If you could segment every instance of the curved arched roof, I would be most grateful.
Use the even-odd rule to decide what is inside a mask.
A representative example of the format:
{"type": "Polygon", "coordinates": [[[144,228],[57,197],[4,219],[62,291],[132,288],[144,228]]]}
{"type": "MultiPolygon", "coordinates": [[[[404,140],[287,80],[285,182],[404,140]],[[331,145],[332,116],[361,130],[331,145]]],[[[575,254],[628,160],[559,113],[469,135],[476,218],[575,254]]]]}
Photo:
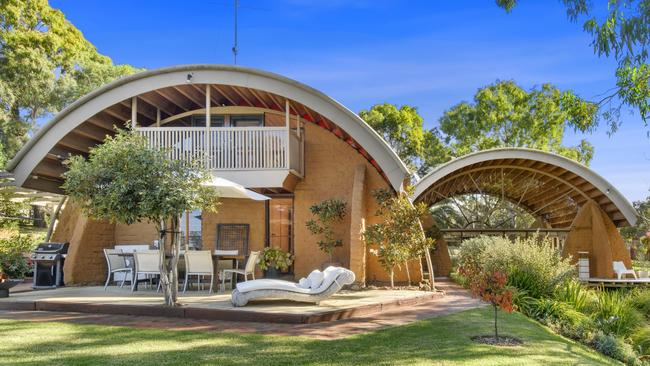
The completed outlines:
{"type": "Polygon", "coordinates": [[[636,211],[626,198],[614,187],[602,177],[586,166],[564,157],[544,151],[521,148],[500,148],[472,153],[448,162],[438,167],[414,184],[413,202],[426,202],[431,205],[456,195],[467,194],[487,194],[499,196],[526,207],[530,212],[541,218],[554,228],[569,227],[579,208],[588,200],[594,200],[617,226],[635,225],[637,218],[636,211]]]}
{"type": "Polygon", "coordinates": [[[223,65],[183,65],[147,71],[119,79],[92,92],[68,106],[38,131],[9,163],[8,170],[14,172],[17,185],[46,190],[54,183],[44,184],[43,180],[52,179],[56,184],[65,168],[59,165],[69,152],[86,153],[88,147],[101,142],[106,133],[110,133],[114,124],[125,124],[130,115],[129,100],[133,97],[139,97],[138,120],[151,121],[151,107],[162,109],[165,116],[184,112],[200,106],[201,93],[197,85],[210,85],[215,88],[213,97],[215,105],[284,109],[284,100],[291,101],[291,112],[327,129],[356,149],[370,161],[396,190],[400,189],[409,172],[405,165],[383,139],[357,115],[320,91],[288,78],[272,73],[244,67],[223,65]],[[177,96],[184,99],[177,106],[169,102],[177,96]],[[192,74],[190,83],[187,75],[192,74]],[[150,110],[147,117],[147,106],[150,110]]]}

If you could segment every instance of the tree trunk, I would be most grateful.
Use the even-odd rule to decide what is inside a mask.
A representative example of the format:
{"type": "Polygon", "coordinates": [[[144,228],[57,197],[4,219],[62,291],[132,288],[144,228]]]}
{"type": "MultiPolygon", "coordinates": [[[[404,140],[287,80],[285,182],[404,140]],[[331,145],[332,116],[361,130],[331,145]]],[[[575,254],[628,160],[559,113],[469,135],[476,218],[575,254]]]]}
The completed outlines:
{"type": "Polygon", "coordinates": [[[430,253],[430,250],[427,248],[425,252],[425,258],[426,258],[429,275],[429,279],[431,291],[435,291],[435,278],[433,264],[430,253]]]}
{"type": "MultiPolygon", "coordinates": [[[[429,279],[431,291],[435,291],[435,284],[434,275],[433,264],[431,258],[430,252],[430,248],[426,248],[425,251],[425,255],[427,263],[427,265],[429,273],[429,279]]],[[[422,222],[419,218],[418,220],[418,224],[420,228],[422,237],[426,239],[426,237],[423,226],[422,227],[422,222]]],[[[412,202],[409,201],[412,207],[415,207],[412,202]]]]}
{"type": "Polygon", "coordinates": [[[493,304],[494,310],[494,328],[495,340],[497,343],[499,338],[498,334],[497,319],[497,314],[498,310],[497,306],[493,304]]]}
{"type": "Polygon", "coordinates": [[[394,268],[391,268],[390,273],[390,285],[391,289],[394,288],[394,268]]]}
{"type": "Polygon", "coordinates": [[[418,259],[418,262],[420,270],[420,276],[421,274],[420,281],[421,283],[424,282],[424,268],[422,263],[422,259],[420,256],[418,259]]]}
{"type": "Polygon", "coordinates": [[[408,286],[410,286],[412,282],[411,279],[409,267],[408,261],[405,261],[404,263],[406,271],[407,276],[408,286]]]}
{"type": "Polygon", "coordinates": [[[178,235],[179,225],[179,218],[174,216],[171,220],[171,230],[168,230],[168,226],[166,220],[161,220],[160,227],[161,239],[159,245],[160,261],[161,265],[160,272],[160,281],[165,300],[165,305],[170,306],[177,306],[178,284],[178,273],[177,269],[180,251],[180,236],[178,235]],[[167,247],[169,247],[169,256],[166,255],[167,247]]]}

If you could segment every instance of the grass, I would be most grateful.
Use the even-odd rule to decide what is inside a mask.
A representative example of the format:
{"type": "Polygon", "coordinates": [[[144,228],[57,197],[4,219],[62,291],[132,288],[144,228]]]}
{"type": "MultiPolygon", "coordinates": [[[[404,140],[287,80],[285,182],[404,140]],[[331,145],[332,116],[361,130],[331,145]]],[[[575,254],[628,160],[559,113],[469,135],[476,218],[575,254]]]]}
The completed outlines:
{"type": "Polygon", "coordinates": [[[39,323],[26,321],[0,320],[0,363],[4,365],[178,365],[243,365],[247,364],[268,365],[335,365],[339,364],[408,365],[428,364],[449,365],[521,365],[570,364],[609,365],[615,362],[579,344],[556,335],[546,328],[520,314],[500,314],[501,333],[521,338],[526,343],[522,346],[505,348],[472,343],[470,336],[488,334],[492,331],[491,308],[481,308],[338,340],[324,341],[305,338],[210,332],[179,331],[65,323],[39,323]]]}

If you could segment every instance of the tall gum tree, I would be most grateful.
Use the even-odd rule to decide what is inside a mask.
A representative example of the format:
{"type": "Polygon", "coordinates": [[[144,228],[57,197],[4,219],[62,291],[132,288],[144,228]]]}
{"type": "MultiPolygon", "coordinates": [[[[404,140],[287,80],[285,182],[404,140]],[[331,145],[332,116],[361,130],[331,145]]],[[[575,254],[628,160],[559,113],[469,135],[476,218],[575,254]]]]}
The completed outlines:
{"type": "Polygon", "coordinates": [[[122,76],[134,73],[139,70],[127,65],[114,65],[110,58],[100,54],[75,26],[67,20],[62,12],[51,7],[47,0],[0,0],[0,145],[6,159],[11,158],[28,138],[28,133],[34,128],[38,119],[47,117],[57,112],[81,96],[106,83],[122,76]]]}
{"type": "MultiPolygon", "coordinates": [[[[592,37],[591,45],[595,54],[601,57],[612,57],[618,62],[614,73],[616,78],[616,86],[604,92],[600,99],[593,101],[602,111],[602,115],[610,126],[610,132],[615,132],[620,123],[619,116],[623,107],[627,106],[632,110],[638,111],[647,128],[650,117],[650,64],[648,64],[648,49],[650,45],[650,0],[613,0],[598,2],[594,2],[586,0],[563,0],[569,20],[573,22],[583,21],[583,30],[592,37]],[[598,6],[606,5],[606,10],[602,11],[598,6]]],[[[516,6],[519,0],[496,0],[497,5],[511,13],[516,6]]]]}

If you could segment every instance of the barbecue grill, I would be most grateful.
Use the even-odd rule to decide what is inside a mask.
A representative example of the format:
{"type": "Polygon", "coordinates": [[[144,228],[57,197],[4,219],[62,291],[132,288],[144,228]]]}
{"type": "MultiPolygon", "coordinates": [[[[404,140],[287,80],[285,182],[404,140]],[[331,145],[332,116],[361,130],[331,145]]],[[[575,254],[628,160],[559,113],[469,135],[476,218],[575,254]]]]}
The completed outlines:
{"type": "Polygon", "coordinates": [[[70,243],[59,243],[45,242],[38,245],[31,255],[31,259],[33,263],[34,272],[33,279],[33,288],[56,288],[64,285],[64,278],[63,267],[68,248],[70,243]]]}

